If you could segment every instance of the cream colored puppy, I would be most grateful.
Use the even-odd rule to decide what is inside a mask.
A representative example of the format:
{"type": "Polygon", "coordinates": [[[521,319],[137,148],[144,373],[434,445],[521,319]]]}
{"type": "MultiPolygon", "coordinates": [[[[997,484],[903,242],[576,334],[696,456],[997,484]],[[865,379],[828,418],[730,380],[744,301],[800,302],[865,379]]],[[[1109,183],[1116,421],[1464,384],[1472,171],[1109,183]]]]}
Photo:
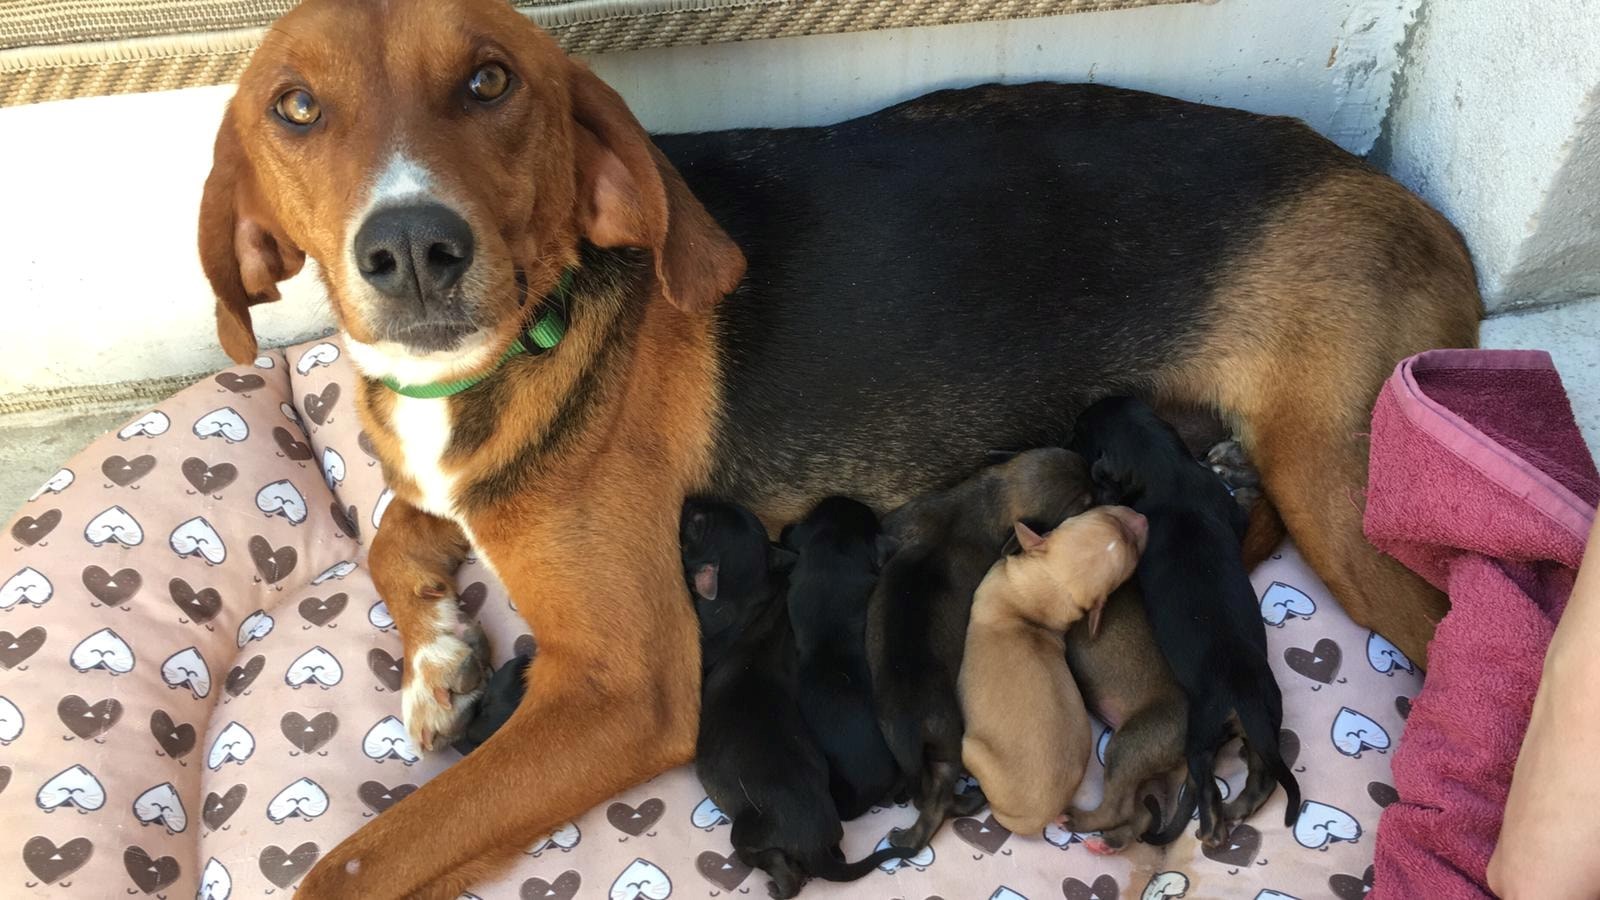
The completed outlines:
{"type": "Polygon", "coordinates": [[[1086,708],[1065,660],[1064,633],[1081,618],[1088,615],[1091,631],[1097,630],[1100,611],[1108,595],[1131,576],[1144,546],[1148,527],[1143,516],[1125,507],[1098,507],[1069,519],[1042,538],[1020,521],[1014,527],[1022,551],[995,563],[975,593],[958,688],[965,720],[963,764],[979,781],[998,823],[1019,834],[1037,833],[1068,808],[1085,769],[1093,741],[1086,708]]]}

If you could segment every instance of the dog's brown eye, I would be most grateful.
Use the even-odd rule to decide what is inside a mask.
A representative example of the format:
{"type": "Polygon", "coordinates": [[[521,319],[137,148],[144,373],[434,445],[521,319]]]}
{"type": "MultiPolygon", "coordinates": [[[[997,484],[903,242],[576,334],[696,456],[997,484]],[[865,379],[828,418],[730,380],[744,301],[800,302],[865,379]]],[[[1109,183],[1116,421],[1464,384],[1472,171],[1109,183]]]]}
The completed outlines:
{"type": "Polygon", "coordinates": [[[320,105],[308,91],[296,88],[288,91],[279,97],[274,106],[277,115],[290,124],[304,127],[315,123],[320,117],[320,105]]]}
{"type": "Polygon", "coordinates": [[[493,101],[502,96],[510,86],[510,77],[505,68],[497,63],[488,63],[478,68],[469,80],[468,87],[473,96],[483,102],[493,101]]]}

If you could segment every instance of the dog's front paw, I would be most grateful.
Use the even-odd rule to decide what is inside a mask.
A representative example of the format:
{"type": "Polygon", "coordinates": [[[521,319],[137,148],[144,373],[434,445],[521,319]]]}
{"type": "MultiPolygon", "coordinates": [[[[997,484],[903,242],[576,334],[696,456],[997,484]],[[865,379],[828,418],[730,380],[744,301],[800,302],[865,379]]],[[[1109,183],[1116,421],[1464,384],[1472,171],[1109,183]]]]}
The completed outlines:
{"type": "Polygon", "coordinates": [[[426,752],[452,743],[463,734],[486,684],[489,671],[486,637],[476,623],[466,623],[457,629],[437,635],[433,641],[409,654],[406,661],[406,682],[402,696],[402,716],[409,736],[420,750],[426,752]]]}

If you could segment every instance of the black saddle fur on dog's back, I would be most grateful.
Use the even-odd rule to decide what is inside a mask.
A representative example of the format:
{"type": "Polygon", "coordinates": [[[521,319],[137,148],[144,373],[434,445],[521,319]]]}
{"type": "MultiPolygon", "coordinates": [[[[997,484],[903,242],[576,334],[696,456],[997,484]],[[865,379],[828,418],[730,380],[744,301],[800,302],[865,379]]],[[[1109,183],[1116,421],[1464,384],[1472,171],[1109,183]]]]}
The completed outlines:
{"type": "Polygon", "coordinates": [[[1300,808],[1299,786],[1280,753],[1279,736],[1282,720],[1281,693],[1271,669],[1259,605],[1242,558],[1241,545],[1247,518],[1222,481],[1190,454],[1175,431],[1142,401],[1116,396],[1098,401],[1083,412],[1075,426],[1073,445],[1090,463],[1097,502],[1129,505],[1149,520],[1149,538],[1136,575],[1154,637],[1190,703],[1186,749],[1190,771],[1190,789],[1197,792],[1204,836],[1221,839],[1222,807],[1212,775],[1217,750],[1230,733],[1236,715],[1251,757],[1251,783],[1236,801],[1250,807],[1233,811],[1247,817],[1270,793],[1269,775],[1285,788],[1289,801],[1286,819],[1292,825],[1300,808]]]}

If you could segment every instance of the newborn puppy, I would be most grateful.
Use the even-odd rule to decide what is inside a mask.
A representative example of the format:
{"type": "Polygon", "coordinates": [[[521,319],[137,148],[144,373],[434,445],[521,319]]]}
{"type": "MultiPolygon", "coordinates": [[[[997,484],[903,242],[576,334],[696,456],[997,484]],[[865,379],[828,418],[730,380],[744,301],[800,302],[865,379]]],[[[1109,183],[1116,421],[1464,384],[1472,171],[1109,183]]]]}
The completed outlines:
{"type": "Polygon", "coordinates": [[[464,755],[480,746],[509,719],[520,703],[525,691],[526,672],[532,658],[527,656],[516,656],[495,670],[490,677],[483,693],[477,702],[476,710],[462,737],[454,746],[464,755]]]}
{"type": "Polygon", "coordinates": [[[884,741],[873,706],[870,677],[864,648],[867,602],[891,543],[881,532],[878,517],[868,506],[842,496],[822,500],[802,521],[785,529],[782,543],[799,557],[789,577],[787,608],[796,640],[798,659],[798,701],[804,719],[827,760],[830,773],[830,791],[840,816],[847,820],[858,817],[893,792],[900,778],[899,768],[884,741]]]}
{"type": "Polygon", "coordinates": [[[914,849],[924,847],[949,814],[968,815],[983,807],[983,795],[975,791],[957,798],[954,790],[961,773],[963,721],[957,689],[973,593],[1001,552],[1018,520],[1047,529],[1088,507],[1087,467],[1078,455],[1056,447],[1026,451],[988,468],[949,490],[912,501],[884,518],[884,528],[898,548],[883,570],[868,606],[867,649],[875,706],[885,739],[910,787],[920,816],[911,828],[891,834],[894,845],[914,849]]]}
{"type": "Polygon", "coordinates": [[[1088,707],[1114,731],[1106,752],[1105,787],[1100,805],[1091,811],[1070,810],[1068,816],[1071,828],[1079,832],[1100,832],[1100,837],[1085,840],[1085,847],[1095,853],[1115,853],[1139,838],[1158,845],[1175,839],[1189,820],[1193,799],[1192,791],[1184,794],[1190,804],[1174,813],[1170,831],[1153,831],[1160,826],[1156,813],[1139,802],[1141,786],[1185,767],[1184,745],[1187,704],[1151,633],[1137,588],[1130,582],[1115,590],[1105,604],[1098,635],[1092,635],[1089,623],[1082,619],[1069,630],[1066,639],[1066,660],[1088,707]]]}
{"type": "Polygon", "coordinates": [[[843,882],[861,877],[886,859],[908,856],[904,850],[889,847],[857,862],[845,863],[837,847],[844,833],[829,791],[827,762],[807,730],[795,697],[796,656],[784,598],[784,572],[794,561],[789,551],[769,546],[764,527],[750,511],[730,504],[691,500],[683,508],[680,529],[685,573],[702,627],[703,695],[695,770],[713,802],[732,819],[731,841],[742,863],[768,871],[770,896],[781,899],[797,895],[807,875],[843,882]]]}
{"type": "Polygon", "coordinates": [[[1146,536],[1144,518],[1124,507],[1098,507],[1067,520],[1043,539],[1021,522],[1014,527],[1022,552],[996,561],[975,593],[958,684],[966,731],[962,750],[964,766],[978,779],[997,821],[1015,833],[1034,834],[1062,816],[1078,787],[1091,751],[1092,737],[1087,710],[1065,659],[1065,633],[1081,618],[1094,633],[1106,596],[1133,573],[1146,536]]]}
{"type": "Polygon", "coordinates": [[[1221,480],[1187,451],[1176,432],[1143,403],[1130,397],[1102,399],[1083,412],[1074,427],[1074,447],[1092,462],[1096,501],[1129,505],[1149,519],[1149,543],[1137,569],[1137,581],[1155,639],[1189,701],[1186,746],[1190,790],[1200,807],[1199,838],[1213,846],[1226,838],[1231,822],[1251,815],[1271,794],[1274,779],[1285,787],[1289,801],[1286,823],[1293,825],[1301,805],[1298,784],[1282,758],[1278,740],[1282,717],[1281,693],[1270,668],[1263,625],[1240,547],[1248,518],[1221,480]],[[1246,787],[1224,807],[1212,776],[1217,751],[1237,725],[1243,733],[1249,770],[1246,787]]]}

